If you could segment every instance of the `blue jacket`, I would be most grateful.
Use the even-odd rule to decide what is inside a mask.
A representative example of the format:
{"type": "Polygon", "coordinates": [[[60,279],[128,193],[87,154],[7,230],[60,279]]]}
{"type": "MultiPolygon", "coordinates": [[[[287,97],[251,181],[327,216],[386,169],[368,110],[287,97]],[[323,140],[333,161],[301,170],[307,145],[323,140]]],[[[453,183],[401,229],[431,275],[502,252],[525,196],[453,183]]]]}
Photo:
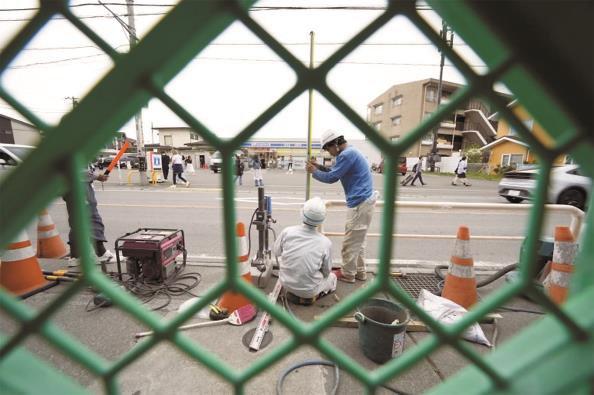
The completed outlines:
{"type": "Polygon", "coordinates": [[[372,196],[373,192],[373,182],[370,168],[366,160],[360,152],[354,147],[348,146],[345,150],[339,153],[337,157],[335,166],[326,172],[318,169],[312,174],[314,179],[326,183],[334,183],[340,179],[345,192],[347,207],[354,208],[372,196]]]}

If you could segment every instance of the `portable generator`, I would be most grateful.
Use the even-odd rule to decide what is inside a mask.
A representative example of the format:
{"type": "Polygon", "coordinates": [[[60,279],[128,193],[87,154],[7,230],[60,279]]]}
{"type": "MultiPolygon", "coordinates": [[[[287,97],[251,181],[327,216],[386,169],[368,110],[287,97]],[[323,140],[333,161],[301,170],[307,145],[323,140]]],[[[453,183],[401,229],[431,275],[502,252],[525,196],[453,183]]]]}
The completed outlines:
{"type": "Polygon", "coordinates": [[[187,255],[183,230],[170,229],[140,228],[117,239],[115,245],[116,257],[119,279],[122,280],[121,256],[125,258],[126,272],[133,279],[137,281],[156,283],[162,283],[176,275],[186,264],[187,255]],[[176,259],[180,254],[183,256],[181,265],[178,265],[176,259]]]}

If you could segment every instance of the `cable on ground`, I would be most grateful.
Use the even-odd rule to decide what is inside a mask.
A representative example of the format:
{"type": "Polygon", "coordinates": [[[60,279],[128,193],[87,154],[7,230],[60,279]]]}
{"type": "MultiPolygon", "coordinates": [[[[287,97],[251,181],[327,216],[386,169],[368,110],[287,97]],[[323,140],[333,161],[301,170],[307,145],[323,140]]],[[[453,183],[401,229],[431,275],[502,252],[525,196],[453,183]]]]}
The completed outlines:
{"type": "MultiPolygon", "coordinates": [[[[476,283],[478,288],[485,286],[495,281],[503,276],[507,273],[511,271],[516,270],[519,264],[512,264],[502,268],[492,275],[476,283]]],[[[446,279],[442,272],[442,270],[450,268],[448,265],[437,265],[434,270],[436,276],[442,280],[446,279]]]]}

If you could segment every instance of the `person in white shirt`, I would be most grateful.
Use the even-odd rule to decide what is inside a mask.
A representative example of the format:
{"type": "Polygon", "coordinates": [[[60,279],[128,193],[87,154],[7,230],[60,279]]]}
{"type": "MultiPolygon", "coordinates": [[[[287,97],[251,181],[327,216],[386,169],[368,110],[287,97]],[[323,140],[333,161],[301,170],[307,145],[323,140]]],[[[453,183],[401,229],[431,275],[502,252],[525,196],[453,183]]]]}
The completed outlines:
{"type": "Polygon", "coordinates": [[[286,292],[287,299],[295,304],[311,305],[318,299],[336,290],[337,278],[332,271],[332,264],[331,241],[325,236],[317,231],[317,227],[322,224],[326,216],[326,210],[325,203],[318,197],[314,197],[305,203],[301,212],[302,224],[285,228],[280,234],[275,243],[273,249],[274,254],[279,258],[279,278],[286,292]]]}
{"type": "Polygon", "coordinates": [[[186,187],[188,187],[189,183],[182,175],[184,170],[183,166],[184,164],[184,160],[180,154],[175,150],[171,159],[173,175],[173,185],[170,187],[175,188],[176,186],[176,177],[177,177],[184,182],[186,187]]]}
{"type": "Polygon", "coordinates": [[[454,186],[458,186],[458,179],[461,179],[464,186],[470,186],[471,184],[467,181],[466,177],[467,167],[467,160],[466,156],[463,156],[459,162],[455,171],[455,177],[452,182],[453,187],[454,186]]]}

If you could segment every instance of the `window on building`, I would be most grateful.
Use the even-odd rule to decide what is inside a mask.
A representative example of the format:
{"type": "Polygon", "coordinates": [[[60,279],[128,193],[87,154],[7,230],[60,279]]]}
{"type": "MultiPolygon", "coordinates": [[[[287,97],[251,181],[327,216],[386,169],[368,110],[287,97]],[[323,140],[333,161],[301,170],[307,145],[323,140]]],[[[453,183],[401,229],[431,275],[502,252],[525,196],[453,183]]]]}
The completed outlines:
{"type": "Polygon", "coordinates": [[[374,128],[378,130],[379,131],[381,130],[382,122],[376,122],[374,123],[373,124],[374,128]]]}
{"type": "Polygon", "coordinates": [[[392,126],[399,126],[401,123],[401,116],[396,116],[391,118],[391,122],[392,126]]]}
{"type": "Polygon", "coordinates": [[[433,142],[433,132],[430,132],[426,134],[422,139],[423,142],[433,142]]]}
{"type": "Polygon", "coordinates": [[[165,135],[164,138],[164,145],[169,146],[173,146],[172,136],[170,135],[165,135]]]}
{"type": "Polygon", "coordinates": [[[402,101],[403,99],[402,95],[400,95],[393,98],[392,99],[392,106],[395,107],[402,105],[402,101]]]}
{"type": "MultiPolygon", "coordinates": [[[[532,119],[528,119],[521,122],[526,126],[526,128],[531,131],[532,131],[534,120],[532,119]]],[[[512,136],[518,136],[519,134],[517,130],[511,125],[510,126],[509,131],[509,135],[512,136]]]]}
{"type": "Polygon", "coordinates": [[[379,104],[374,106],[374,113],[375,115],[379,115],[383,113],[383,103],[379,104]]]}
{"type": "Polygon", "coordinates": [[[192,140],[199,141],[200,139],[200,135],[199,137],[198,133],[194,132],[190,132],[190,140],[192,140]]]}
{"type": "Polygon", "coordinates": [[[523,154],[503,154],[502,157],[501,162],[501,166],[504,167],[511,166],[516,168],[523,164],[523,154]]]}
{"type": "Polygon", "coordinates": [[[429,87],[426,91],[426,101],[432,102],[436,102],[437,100],[437,91],[435,88],[429,87]]]}

